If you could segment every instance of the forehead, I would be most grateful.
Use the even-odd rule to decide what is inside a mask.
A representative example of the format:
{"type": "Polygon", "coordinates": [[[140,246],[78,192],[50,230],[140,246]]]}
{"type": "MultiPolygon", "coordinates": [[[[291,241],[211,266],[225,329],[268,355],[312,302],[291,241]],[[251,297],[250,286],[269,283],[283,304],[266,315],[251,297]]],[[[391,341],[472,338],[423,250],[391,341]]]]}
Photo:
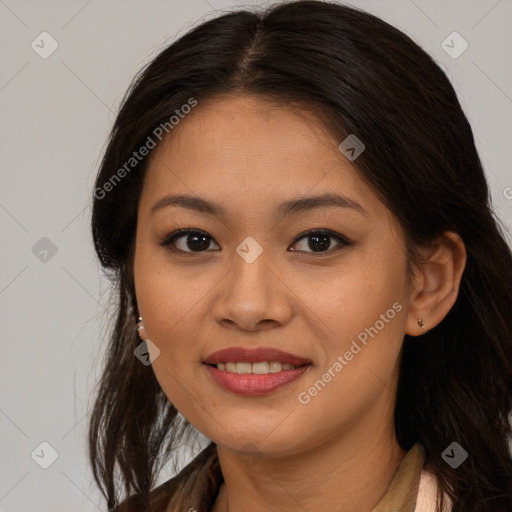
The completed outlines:
{"type": "Polygon", "coordinates": [[[252,96],[222,98],[198,105],[174,127],[170,133],[153,152],[147,169],[141,206],[149,207],[149,201],[167,193],[180,193],[211,197],[237,208],[257,207],[270,202],[279,203],[291,198],[330,192],[338,192],[361,201],[375,201],[376,197],[338,148],[339,142],[323,125],[313,112],[290,105],[280,105],[252,96]]]}

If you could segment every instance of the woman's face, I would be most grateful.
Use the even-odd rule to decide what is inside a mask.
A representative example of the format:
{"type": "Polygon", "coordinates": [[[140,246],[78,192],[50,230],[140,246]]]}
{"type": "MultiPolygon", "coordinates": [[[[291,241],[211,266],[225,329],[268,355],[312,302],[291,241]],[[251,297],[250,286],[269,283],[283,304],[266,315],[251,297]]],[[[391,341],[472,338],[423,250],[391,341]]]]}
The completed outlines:
{"type": "MultiPolygon", "coordinates": [[[[153,362],[153,370],[166,396],[187,420],[214,442],[237,451],[255,445],[260,453],[291,453],[308,449],[339,436],[368,436],[384,429],[391,432],[399,355],[407,319],[409,291],[406,286],[406,256],[403,236],[389,210],[381,203],[338,148],[341,141],[332,138],[313,115],[246,96],[200,104],[174,128],[169,137],[152,153],[139,205],[134,271],[137,302],[146,327],[145,334],[161,351],[153,362]],[[231,370],[256,372],[250,375],[228,372],[204,363],[213,352],[234,347],[245,349],[273,348],[310,362],[295,371],[273,364],[228,366],[231,370]],[[166,246],[160,243],[179,227],[194,232],[180,235],[166,246]],[[188,208],[173,201],[160,202],[165,196],[189,196],[188,208]],[[329,194],[340,196],[338,203],[310,199],[329,194]],[[218,205],[218,213],[199,207],[199,200],[218,205]]],[[[247,356],[227,355],[228,362],[249,362],[247,356]]],[[[276,354],[262,354],[263,361],[279,360],[276,354]]]]}

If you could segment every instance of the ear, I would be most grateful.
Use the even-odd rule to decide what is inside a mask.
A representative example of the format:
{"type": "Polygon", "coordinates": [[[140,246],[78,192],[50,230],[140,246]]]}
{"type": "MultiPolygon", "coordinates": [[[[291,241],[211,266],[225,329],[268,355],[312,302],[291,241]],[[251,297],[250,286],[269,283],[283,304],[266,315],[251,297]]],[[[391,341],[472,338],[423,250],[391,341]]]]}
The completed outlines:
{"type": "Polygon", "coordinates": [[[438,325],[448,313],[457,299],[461,279],[466,263],[467,256],[465,246],[460,236],[456,232],[446,231],[433,241],[427,250],[427,254],[419,269],[415,269],[415,274],[409,294],[409,306],[407,319],[405,327],[405,333],[411,336],[418,336],[438,325]],[[418,318],[422,318],[425,329],[418,324],[418,318]]]}

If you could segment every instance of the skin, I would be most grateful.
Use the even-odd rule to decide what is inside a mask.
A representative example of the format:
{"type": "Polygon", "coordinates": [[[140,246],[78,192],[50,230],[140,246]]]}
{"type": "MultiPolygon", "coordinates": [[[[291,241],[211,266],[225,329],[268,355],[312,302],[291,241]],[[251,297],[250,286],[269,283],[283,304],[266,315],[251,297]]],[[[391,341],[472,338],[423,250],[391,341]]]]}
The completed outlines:
{"type": "Polygon", "coordinates": [[[153,362],[153,370],[166,396],[189,422],[216,444],[224,479],[213,512],[318,510],[371,511],[383,495],[406,452],[396,442],[393,419],[399,357],[404,334],[417,336],[426,332],[416,323],[419,316],[430,330],[446,316],[456,299],[467,254],[458,235],[446,231],[424,254],[426,260],[407,287],[404,236],[394,217],[338,149],[339,143],[310,112],[276,105],[250,96],[235,96],[199,104],[152,153],[139,204],[134,270],[137,303],[145,324],[145,334],[161,352],[153,362]],[[210,352],[232,346],[272,346],[311,360],[313,364],[300,379],[268,395],[239,396],[216,385],[201,362],[210,352]],[[297,397],[313,385],[348,350],[358,334],[376,323],[397,301],[403,308],[305,405],[297,397]],[[357,201],[366,211],[329,206],[284,217],[274,217],[273,208],[285,200],[335,191],[357,201]],[[214,216],[171,205],[150,213],[150,208],[166,194],[188,194],[219,202],[226,210],[226,216],[214,216]],[[188,253],[173,252],[158,242],[177,228],[199,229],[209,235],[200,253],[189,247],[186,234],[174,241],[174,247],[188,253]],[[350,245],[327,237],[328,248],[315,252],[314,241],[303,232],[322,228],[346,236],[350,245]],[[235,250],[249,235],[257,241],[264,251],[249,265],[235,250]]]}

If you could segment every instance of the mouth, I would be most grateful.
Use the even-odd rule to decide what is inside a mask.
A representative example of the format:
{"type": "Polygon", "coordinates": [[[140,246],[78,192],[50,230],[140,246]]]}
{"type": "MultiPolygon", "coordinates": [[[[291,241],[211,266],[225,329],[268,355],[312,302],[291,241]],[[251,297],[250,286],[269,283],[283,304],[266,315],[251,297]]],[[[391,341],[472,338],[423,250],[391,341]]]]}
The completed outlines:
{"type": "Polygon", "coordinates": [[[249,349],[235,347],[222,350],[209,355],[203,362],[203,364],[215,382],[223,388],[240,395],[262,395],[270,393],[295,381],[305,373],[312,365],[311,361],[270,347],[249,349]]]}
{"type": "MultiPolygon", "coordinates": [[[[246,363],[252,364],[257,363],[268,363],[270,371],[270,363],[279,363],[290,365],[296,367],[313,362],[310,360],[270,347],[245,348],[241,347],[230,347],[212,353],[203,360],[205,364],[215,365],[222,364],[227,365],[231,363],[239,364],[246,363]]],[[[247,373],[244,366],[241,366],[242,372],[247,373]]],[[[272,367],[279,368],[276,364],[272,367]]],[[[257,366],[256,369],[264,369],[257,366]]]]}
{"type": "MultiPolygon", "coordinates": [[[[207,364],[202,364],[208,371],[214,382],[226,390],[239,395],[265,395],[276,391],[296,381],[312,366],[309,362],[298,367],[265,373],[240,373],[218,368],[219,365],[207,364]]],[[[233,363],[237,365],[248,365],[253,366],[260,363],[233,363]]]]}
{"type": "Polygon", "coordinates": [[[278,361],[266,361],[250,363],[251,362],[235,362],[231,361],[225,363],[211,364],[209,365],[219,370],[229,372],[227,373],[248,374],[263,375],[271,373],[276,373],[289,370],[293,370],[310,364],[311,363],[306,363],[297,366],[289,363],[282,363],[278,361]]]}

